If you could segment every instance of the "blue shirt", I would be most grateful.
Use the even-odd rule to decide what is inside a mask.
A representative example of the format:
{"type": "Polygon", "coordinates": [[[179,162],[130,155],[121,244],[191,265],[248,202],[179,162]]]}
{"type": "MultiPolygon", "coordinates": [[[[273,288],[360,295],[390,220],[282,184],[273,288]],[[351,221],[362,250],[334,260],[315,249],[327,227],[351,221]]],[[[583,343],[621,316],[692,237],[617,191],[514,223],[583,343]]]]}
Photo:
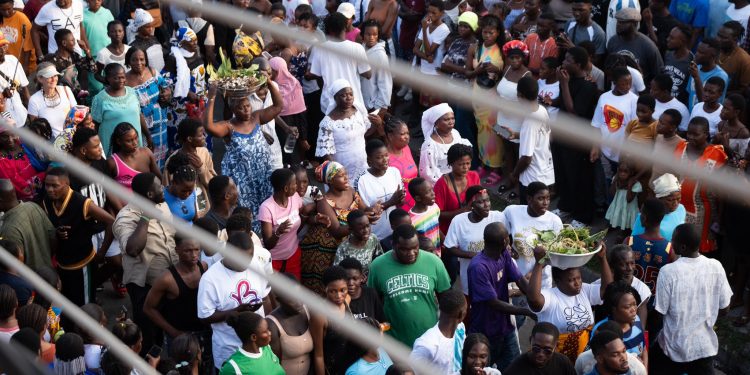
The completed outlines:
{"type": "Polygon", "coordinates": [[[680,22],[691,26],[695,28],[704,28],[708,25],[709,17],[709,0],[675,0],[670,3],[669,12],[680,22]]]}
{"type": "Polygon", "coordinates": [[[169,192],[167,187],[164,187],[164,198],[172,214],[176,217],[178,217],[190,223],[193,221],[196,215],[196,194],[194,190],[187,199],[183,200],[174,196],[169,192]]]}
{"type": "Polygon", "coordinates": [[[385,375],[387,370],[393,363],[386,351],[381,348],[378,348],[379,360],[375,362],[370,363],[361,358],[359,359],[346,370],[346,375],[385,375]]]}
{"type": "MultiPolygon", "coordinates": [[[[725,83],[725,86],[721,96],[719,99],[719,103],[723,103],[729,83],[729,75],[717,64],[713,70],[705,72],[701,70],[701,65],[698,65],[698,73],[704,86],[708,79],[712,77],[717,76],[723,79],[725,83]]],[[[702,98],[697,98],[692,76],[688,79],[688,83],[686,89],[688,93],[688,108],[691,112],[694,104],[703,101],[702,98]]],[[[687,131],[687,128],[680,127],[680,131],[687,131]]]]}
{"type": "MultiPolygon", "coordinates": [[[[645,347],[644,340],[644,334],[639,316],[636,315],[635,321],[629,330],[623,333],[623,337],[622,339],[626,347],[627,353],[632,353],[637,356],[640,356],[645,347]]],[[[609,317],[608,317],[595,324],[591,332],[591,336],[593,338],[599,326],[608,321],[609,321],[609,317]]]]}
{"type": "MultiPolygon", "coordinates": [[[[664,239],[671,240],[674,229],[679,225],[685,223],[686,213],[685,207],[680,203],[674,212],[666,214],[662,220],[660,226],[660,234],[664,239]]],[[[645,233],[645,228],[641,225],[640,212],[633,223],[632,236],[639,235],[645,233]]]]}
{"type": "Polygon", "coordinates": [[[467,273],[469,295],[471,299],[471,325],[469,331],[481,333],[490,338],[502,337],[515,329],[510,320],[510,315],[501,313],[489,306],[488,302],[497,299],[508,302],[508,283],[517,281],[523,276],[511,256],[510,251],[504,251],[498,260],[489,257],[483,252],[478,253],[470,262],[467,273]]]}

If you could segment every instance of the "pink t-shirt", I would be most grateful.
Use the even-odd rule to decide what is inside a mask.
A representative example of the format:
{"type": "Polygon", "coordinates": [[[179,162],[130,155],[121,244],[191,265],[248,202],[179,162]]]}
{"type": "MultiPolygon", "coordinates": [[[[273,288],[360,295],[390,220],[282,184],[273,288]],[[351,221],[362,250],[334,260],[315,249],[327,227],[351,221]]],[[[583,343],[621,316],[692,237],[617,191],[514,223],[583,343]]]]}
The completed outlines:
{"type": "Polygon", "coordinates": [[[355,42],[357,37],[360,33],[361,31],[359,28],[355,27],[352,30],[345,33],[345,38],[350,41],[355,42]]]}
{"type": "Polygon", "coordinates": [[[389,166],[396,168],[400,171],[405,192],[405,197],[401,207],[408,212],[414,205],[414,201],[409,192],[408,191],[408,183],[414,178],[418,176],[418,169],[415,163],[409,146],[408,145],[401,150],[402,154],[400,156],[389,154],[389,166]]]}
{"type": "Polygon", "coordinates": [[[270,250],[273,260],[287,260],[293,255],[298,247],[299,243],[297,232],[301,225],[301,220],[299,211],[303,204],[302,199],[296,194],[288,199],[287,207],[280,207],[271,196],[261,204],[258,214],[258,219],[263,222],[268,222],[272,224],[274,232],[278,228],[281,223],[289,219],[292,224],[288,232],[282,235],[277,242],[276,246],[270,250]]]}

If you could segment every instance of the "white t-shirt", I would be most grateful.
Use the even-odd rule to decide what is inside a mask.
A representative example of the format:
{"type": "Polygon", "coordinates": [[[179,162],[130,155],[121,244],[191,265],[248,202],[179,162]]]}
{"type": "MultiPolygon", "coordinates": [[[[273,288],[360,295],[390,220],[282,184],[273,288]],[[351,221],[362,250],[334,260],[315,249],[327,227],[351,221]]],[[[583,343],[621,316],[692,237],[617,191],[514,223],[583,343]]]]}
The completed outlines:
{"type": "MultiPolygon", "coordinates": [[[[589,374],[597,363],[592,351],[590,349],[581,353],[577,358],[574,366],[577,374],[589,374]]],[[[633,353],[628,352],[627,355],[631,375],[648,375],[645,367],[638,357],[633,353]]]]}
{"type": "MultiPolygon", "coordinates": [[[[450,33],[450,29],[444,22],[441,25],[437,27],[431,32],[427,28],[427,36],[429,44],[439,44],[439,46],[435,52],[435,56],[432,63],[430,63],[423,58],[420,63],[420,71],[425,74],[432,75],[438,75],[437,69],[442,63],[445,47],[444,42],[450,33]]],[[[421,28],[417,35],[417,40],[422,40],[423,34],[421,28]]],[[[428,43],[423,41],[425,51],[428,43]]]]}
{"type": "MultiPolygon", "coordinates": [[[[321,110],[325,113],[330,102],[333,101],[333,96],[329,91],[329,87],[338,79],[346,79],[352,87],[354,95],[354,100],[359,102],[364,106],[360,83],[360,74],[370,71],[370,66],[365,62],[356,61],[346,58],[341,58],[339,54],[334,53],[322,48],[312,48],[309,64],[310,73],[322,77],[324,82],[324,86],[321,93],[321,110]]],[[[346,55],[354,55],[362,59],[362,61],[367,61],[366,51],[362,45],[347,40],[341,41],[329,41],[322,43],[329,48],[332,48],[346,55]]]]}
{"type": "Polygon", "coordinates": [[[125,67],[125,56],[130,47],[126,44],[121,55],[115,55],[106,47],[101,49],[96,55],[96,61],[106,66],[110,63],[117,63],[125,67]]]}
{"type": "MultiPolygon", "coordinates": [[[[358,190],[359,194],[366,206],[371,207],[377,202],[383,203],[390,199],[399,188],[403,189],[400,172],[397,168],[389,167],[383,176],[377,177],[368,172],[361,176],[358,181],[358,190]]],[[[393,210],[397,207],[393,205],[383,212],[378,220],[372,224],[372,233],[376,235],[378,239],[383,239],[391,235],[392,231],[388,217],[393,210]]]]}
{"type": "MultiPolygon", "coordinates": [[[[533,230],[553,230],[556,234],[563,228],[563,224],[560,218],[554,213],[547,211],[542,215],[538,217],[533,217],[528,214],[527,205],[510,205],[503,211],[506,219],[508,232],[513,237],[513,246],[519,256],[515,261],[520,272],[525,275],[531,271],[536,263],[531,245],[535,236],[533,230]]],[[[551,266],[545,266],[543,270],[542,288],[552,288],[551,266]]]]}
{"type": "MultiPolygon", "coordinates": [[[[4,62],[0,66],[0,71],[11,80],[14,79],[19,82],[20,87],[25,87],[29,85],[29,82],[22,66],[18,65],[18,59],[14,56],[6,53],[4,62]]],[[[28,111],[24,105],[17,90],[14,90],[12,98],[5,99],[6,111],[10,112],[18,127],[19,126],[23,126],[27,120],[28,111]]],[[[0,74],[0,88],[5,88],[10,86],[10,83],[0,74]]]]}
{"type": "MultiPolygon", "coordinates": [[[[58,47],[54,37],[56,31],[64,28],[70,30],[73,34],[76,41],[80,41],[80,28],[83,18],[83,3],[79,0],[73,0],[71,6],[67,9],[62,9],[57,5],[55,1],[51,1],[45,4],[40,10],[33,22],[40,27],[47,27],[47,31],[49,36],[48,43],[48,53],[55,53],[58,47]]],[[[76,43],[75,48],[76,52],[81,53],[80,47],[76,43]]]]}
{"type": "Polygon", "coordinates": [[[30,97],[28,104],[28,114],[38,117],[47,119],[51,127],[53,139],[63,131],[66,118],[70,109],[77,104],[75,97],[69,87],[65,86],[57,86],[56,89],[60,99],[57,105],[53,107],[49,107],[43,96],[43,91],[39,90],[30,97]]]}
{"type": "MultiPolygon", "coordinates": [[[[697,117],[703,117],[707,119],[709,124],[709,132],[712,137],[717,133],[718,129],[718,124],[721,120],[720,115],[723,107],[720,103],[718,109],[711,113],[706,112],[704,108],[704,102],[699,102],[694,105],[692,111],[690,115],[690,119],[697,117]]],[[[687,125],[685,129],[687,131],[687,125]]]]}
{"type": "MultiPolygon", "coordinates": [[[[726,14],[730,19],[738,22],[742,25],[745,30],[747,30],[748,22],[749,17],[750,19],[750,6],[744,6],[743,8],[737,9],[735,3],[730,3],[726,10],[726,14]]],[[[742,45],[742,42],[748,37],[746,36],[741,39],[739,44],[742,45]]]]}
{"type": "Polygon", "coordinates": [[[690,117],[690,113],[686,106],[676,98],[672,98],[669,102],[663,103],[658,100],[655,100],[655,109],[653,115],[654,119],[658,120],[665,111],[669,109],[674,109],[678,111],[681,115],[682,119],[679,125],[678,129],[685,131],[687,131],[687,127],[690,117]]]}
{"type": "Polygon", "coordinates": [[[719,310],[727,307],[733,294],[722,266],[719,261],[701,255],[696,258],[682,257],[660,269],[656,291],[655,310],[664,315],[663,327],[657,338],[659,345],[670,359],[677,362],[690,362],[698,359],[714,356],[718,353],[718,339],[713,327],[717,319],[719,310]]]}
{"type": "MultiPolygon", "coordinates": [[[[271,288],[266,278],[247,270],[240,272],[233,271],[224,266],[223,262],[217,262],[206,271],[200,279],[198,291],[198,317],[202,319],[210,317],[217,311],[227,311],[235,308],[242,304],[260,303],[270,292],[271,288]]],[[[233,330],[225,321],[211,324],[213,332],[212,339],[214,363],[219,364],[224,363],[242,343],[233,330]]],[[[262,248],[255,248],[251,266],[261,269],[267,274],[273,273],[270,253],[262,248]]],[[[262,306],[255,313],[265,317],[264,310],[262,306]]]]}
{"type": "MultiPolygon", "coordinates": [[[[415,340],[412,352],[410,358],[414,360],[422,360],[431,363],[435,368],[440,370],[440,374],[454,374],[454,360],[456,353],[456,334],[451,338],[444,337],[437,324],[415,340]]],[[[464,323],[458,323],[457,331],[465,330],[464,323]]]]}
{"type": "MultiPolygon", "coordinates": [[[[644,283],[636,277],[633,277],[631,285],[638,293],[641,300],[640,306],[647,302],[651,298],[652,294],[650,288],[644,283]]],[[[591,284],[593,285],[601,285],[601,279],[598,279],[591,284]]]]}
{"type": "MultiPolygon", "coordinates": [[[[632,81],[631,92],[637,95],[641,92],[645,90],[646,88],[643,77],[641,72],[629,66],[625,68],[627,68],[631,75],[632,81]]],[[[611,89],[614,89],[614,83],[611,84],[611,89]]]]}
{"type": "MultiPolygon", "coordinates": [[[[560,85],[559,81],[552,83],[548,83],[543,79],[539,79],[538,82],[539,91],[538,98],[543,99],[548,98],[554,101],[556,99],[560,97],[560,85]]],[[[559,111],[559,107],[550,106],[546,107],[550,120],[555,120],[559,111]]]]}
{"type": "MultiPolygon", "coordinates": [[[[505,215],[501,211],[489,211],[489,216],[477,223],[473,223],[469,219],[470,212],[466,212],[455,216],[450,225],[444,243],[444,247],[449,248],[456,247],[463,251],[469,252],[475,254],[481,252],[484,248],[484,229],[488,224],[496,222],[506,223],[505,215]]],[[[462,290],[465,295],[469,295],[468,288],[467,270],[472,258],[458,258],[460,266],[460,277],[462,290]]]]}
{"type": "MultiPolygon", "coordinates": [[[[268,145],[270,158],[269,159],[272,170],[283,168],[282,151],[279,139],[276,131],[275,120],[272,120],[264,124],[261,124],[261,130],[272,137],[274,143],[268,145]]],[[[258,111],[272,106],[273,102],[270,93],[265,96],[265,100],[261,100],[257,94],[258,93],[254,93],[249,96],[249,100],[251,105],[252,111],[258,111]]],[[[272,81],[271,82],[278,90],[278,85],[272,81]]]]}
{"type": "Polygon", "coordinates": [[[521,173],[519,179],[522,185],[527,186],[533,182],[538,181],[550,185],[555,183],[554,169],[550,146],[550,132],[549,117],[547,111],[544,106],[539,105],[537,110],[525,117],[523,121],[520,133],[519,152],[519,157],[527,156],[531,156],[531,162],[527,168],[521,173]]]}
{"type": "MultiPolygon", "coordinates": [[[[608,91],[600,96],[592,120],[592,126],[600,129],[602,137],[611,141],[615,141],[622,144],[626,138],[626,134],[625,130],[630,120],[637,119],[636,110],[638,96],[630,92],[624,95],[614,95],[612,91],[608,91]]],[[[601,152],[604,156],[613,161],[618,162],[620,154],[618,150],[612,149],[606,146],[602,145],[601,152]]]]}
{"type": "Polygon", "coordinates": [[[594,324],[594,317],[592,305],[598,305],[602,303],[600,292],[600,286],[584,283],[583,282],[581,292],[575,296],[569,296],[561,292],[557,287],[550,289],[543,289],[541,292],[545,299],[544,305],[540,311],[536,312],[538,317],[538,322],[548,322],[555,325],[561,333],[573,333],[584,329],[594,324]]]}

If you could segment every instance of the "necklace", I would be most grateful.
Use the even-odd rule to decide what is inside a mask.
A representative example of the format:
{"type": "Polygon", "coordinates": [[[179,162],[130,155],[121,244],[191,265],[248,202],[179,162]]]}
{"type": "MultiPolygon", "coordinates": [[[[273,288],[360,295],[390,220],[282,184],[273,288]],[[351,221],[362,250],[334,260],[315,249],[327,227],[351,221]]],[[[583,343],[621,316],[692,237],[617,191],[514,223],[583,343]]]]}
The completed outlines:
{"type": "Polygon", "coordinates": [[[50,108],[54,108],[61,104],[61,99],[59,93],[58,94],[56,87],[55,90],[54,94],[53,94],[49,96],[43,93],[42,92],[44,102],[46,107],[50,108]]]}

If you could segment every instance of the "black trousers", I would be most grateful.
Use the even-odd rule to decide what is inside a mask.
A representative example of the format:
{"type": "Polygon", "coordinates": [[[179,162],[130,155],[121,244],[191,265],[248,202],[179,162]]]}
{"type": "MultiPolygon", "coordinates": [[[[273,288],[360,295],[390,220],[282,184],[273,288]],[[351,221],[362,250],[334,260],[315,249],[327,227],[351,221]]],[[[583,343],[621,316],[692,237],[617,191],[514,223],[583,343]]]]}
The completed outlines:
{"type": "Polygon", "coordinates": [[[132,310],[132,320],[138,325],[141,330],[143,339],[142,347],[140,355],[145,356],[153,345],[161,345],[163,340],[163,331],[151,321],[144,313],[144,306],[146,297],[151,287],[148,283],[143,287],[137,285],[133,283],[127,283],[126,287],[131,300],[132,310]]]}
{"type": "Polygon", "coordinates": [[[594,211],[594,196],[593,174],[594,166],[589,160],[589,152],[562,144],[554,141],[551,146],[554,165],[556,190],[559,197],[558,208],[562,211],[570,213],[574,220],[589,224],[592,220],[594,211]]]}
{"type": "Polygon", "coordinates": [[[701,358],[690,362],[673,362],[665,353],[657,342],[649,351],[649,372],[653,374],[676,375],[680,375],[684,374],[691,375],[710,375],[714,374],[714,366],[713,368],[714,357],[701,358]]]}
{"type": "Polygon", "coordinates": [[[82,306],[90,302],[94,302],[92,290],[92,268],[88,265],[78,270],[66,270],[58,267],[57,271],[61,282],[61,293],[78,306],[82,306]]]}

